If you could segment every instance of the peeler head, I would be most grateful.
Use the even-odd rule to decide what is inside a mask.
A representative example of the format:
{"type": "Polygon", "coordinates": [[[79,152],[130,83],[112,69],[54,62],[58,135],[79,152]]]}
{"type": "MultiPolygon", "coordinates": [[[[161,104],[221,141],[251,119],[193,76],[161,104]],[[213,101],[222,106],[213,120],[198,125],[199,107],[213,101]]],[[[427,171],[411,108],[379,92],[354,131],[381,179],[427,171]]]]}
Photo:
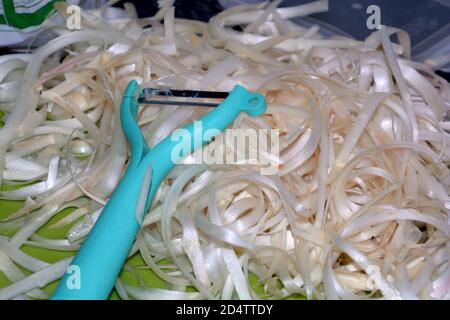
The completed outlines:
{"type": "Polygon", "coordinates": [[[229,95],[237,95],[241,98],[239,103],[241,111],[244,111],[251,116],[258,116],[264,113],[266,109],[266,104],[264,96],[262,94],[255,92],[250,92],[244,87],[240,85],[236,85],[229,95]]]}
{"type": "Polygon", "coordinates": [[[266,103],[263,95],[256,92],[251,92],[241,85],[236,85],[231,92],[180,90],[165,88],[141,88],[135,80],[129,82],[122,100],[121,113],[121,122],[123,130],[129,141],[131,146],[131,158],[130,167],[135,167],[150,150],[138,125],[138,110],[139,104],[191,106],[213,107],[217,110],[206,118],[217,117],[214,128],[222,130],[235,119],[239,112],[245,112],[251,116],[258,116],[264,113],[266,109],[266,103]]]}
{"type": "Polygon", "coordinates": [[[181,90],[166,88],[143,88],[139,97],[138,102],[144,104],[171,105],[211,107],[217,107],[221,101],[227,98],[229,94],[228,92],[209,91],[191,90],[181,90]],[[160,97],[165,97],[170,98],[161,100],[160,97]],[[188,102],[185,98],[189,98],[188,102]]]}
{"type": "Polygon", "coordinates": [[[144,104],[167,105],[189,106],[208,107],[218,107],[222,101],[229,97],[231,95],[238,96],[241,110],[246,112],[252,116],[258,116],[265,112],[266,106],[264,96],[258,93],[250,92],[242,86],[236,85],[232,91],[228,92],[189,90],[180,90],[165,88],[143,88],[137,102],[144,104]],[[161,97],[166,98],[170,99],[161,99],[161,97]],[[186,100],[187,97],[191,100],[186,100]]]}

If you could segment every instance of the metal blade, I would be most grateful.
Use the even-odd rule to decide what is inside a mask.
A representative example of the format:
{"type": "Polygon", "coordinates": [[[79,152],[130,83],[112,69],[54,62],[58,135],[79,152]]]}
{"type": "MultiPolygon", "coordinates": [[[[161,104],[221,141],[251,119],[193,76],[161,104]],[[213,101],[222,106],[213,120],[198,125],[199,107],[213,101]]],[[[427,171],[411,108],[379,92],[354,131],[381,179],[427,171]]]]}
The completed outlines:
{"type": "Polygon", "coordinates": [[[216,107],[220,104],[214,102],[192,101],[163,100],[152,99],[152,97],[181,97],[195,99],[219,99],[223,100],[228,96],[228,92],[207,91],[187,90],[162,89],[160,88],[144,88],[138,100],[139,103],[146,104],[171,105],[201,106],[204,107],[216,107]]]}
{"type": "Polygon", "coordinates": [[[164,105],[183,105],[187,106],[206,107],[216,107],[220,104],[216,103],[196,102],[189,101],[185,101],[165,100],[142,100],[138,102],[142,104],[164,105]]]}

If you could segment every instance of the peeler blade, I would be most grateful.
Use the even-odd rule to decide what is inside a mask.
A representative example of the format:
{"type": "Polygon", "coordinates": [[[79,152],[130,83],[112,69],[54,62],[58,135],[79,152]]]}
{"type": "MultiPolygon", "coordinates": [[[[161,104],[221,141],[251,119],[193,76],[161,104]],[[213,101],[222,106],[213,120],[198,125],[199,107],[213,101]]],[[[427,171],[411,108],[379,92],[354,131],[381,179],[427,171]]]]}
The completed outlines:
{"type": "Polygon", "coordinates": [[[166,100],[158,99],[158,97],[183,98],[198,99],[206,99],[223,100],[228,96],[228,92],[207,91],[191,90],[181,90],[162,88],[143,88],[137,102],[144,104],[171,105],[197,106],[204,107],[216,107],[221,103],[219,102],[191,101],[170,99],[166,100]]]}

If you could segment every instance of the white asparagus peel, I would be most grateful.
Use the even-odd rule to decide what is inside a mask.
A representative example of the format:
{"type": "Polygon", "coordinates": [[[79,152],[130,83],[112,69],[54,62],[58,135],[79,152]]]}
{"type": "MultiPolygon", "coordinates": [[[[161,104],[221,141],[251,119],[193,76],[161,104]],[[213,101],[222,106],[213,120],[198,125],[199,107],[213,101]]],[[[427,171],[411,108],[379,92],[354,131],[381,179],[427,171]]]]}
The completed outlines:
{"type": "MultiPolygon", "coordinates": [[[[129,7],[121,18],[101,19],[98,12],[83,12],[83,30],[69,33],[57,26],[51,26],[59,36],[31,53],[0,56],[0,110],[5,113],[0,131],[0,163],[1,199],[24,200],[24,206],[0,220],[0,263],[0,269],[11,283],[0,290],[1,299],[45,299],[49,296],[40,288],[61,277],[71,258],[51,264],[24,252],[23,245],[59,251],[77,251],[126,169],[130,157],[119,116],[121,94],[132,78],[142,86],[227,91],[240,84],[265,95],[268,111],[260,117],[239,116],[230,128],[278,130],[279,143],[278,172],[263,176],[260,164],[195,164],[195,154],[186,158],[164,179],[146,216],[142,209],[143,198],[136,212],[141,228],[129,256],[141,254],[145,266],[170,285],[169,289],[148,288],[127,263],[123,269],[137,275],[139,286],[131,286],[120,278],[115,285],[121,299],[240,299],[287,298],[299,293],[308,299],[450,299],[450,123],[448,117],[450,105],[450,85],[431,70],[448,59],[447,55],[426,64],[411,61],[410,37],[402,30],[384,26],[363,41],[342,37],[324,38],[317,26],[305,30],[287,19],[328,10],[327,0],[286,8],[276,8],[280,1],[231,8],[212,18],[208,23],[174,18],[173,1],[160,1],[160,11],[153,17],[136,20],[134,8],[129,7]],[[64,238],[47,238],[36,233],[45,225],[51,230],[71,228],[64,238]],[[264,292],[255,290],[249,274],[257,275],[264,292]],[[59,218],[61,210],[74,208],[67,216],[59,218]],[[392,43],[390,35],[397,34],[400,43],[392,43]],[[197,292],[185,292],[188,285],[196,288],[197,292]],[[18,266],[32,272],[26,276],[18,266]]],[[[153,146],[177,128],[204,115],[205,109],[154,106],[140,109],[137,119],[148,145],[153,146]]],[[[222,135],[204,149],[209,152],[219,145],[222,135]]],[[[225,156],[236,155],[226,150],[225,156]]]]}
{"type": "Polygon", "coordinates": [[[36,288],[40,288],[60,278],[64,273],[66,269],[70,264],[72,257],[70,257],[61,260],[40,270],[25,278],[19,281],[18,281],[7,287],[0,289],[0,299],[4,300],[13,298],[28,292],[36,288]]]}

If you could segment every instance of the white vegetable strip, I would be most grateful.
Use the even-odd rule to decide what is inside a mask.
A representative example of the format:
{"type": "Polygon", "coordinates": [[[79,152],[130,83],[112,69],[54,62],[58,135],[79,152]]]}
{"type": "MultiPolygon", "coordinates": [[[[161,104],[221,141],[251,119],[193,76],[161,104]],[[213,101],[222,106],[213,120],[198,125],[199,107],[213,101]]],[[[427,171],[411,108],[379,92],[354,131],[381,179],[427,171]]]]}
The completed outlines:
{"type": "MultiPolygon", "coordinates": [[[[2,173],[5,161],[4,154],[9,144],[16,134],[16,131],[27,112],[32,111],[36,105],[38,97],[36,93],[32,88],[33,82],[37,80],[39,71],[44,60],[50,54],[70,44],[83,41],[92,41],[108,42],[117,40],[117,37],[110,37],[109,39],[104,37],[104,32],[100,32],[89,30],[84,30],[71,33],[51,41],[36,53],[32,62],[27,67],[24,77],[25,81],[22,85],[15,105],[8,117],[8,119],[3,128],[0,128],[0,173],[2,173]]],[[[0,174],[0,184],[1,180],[2,174],[0,174]]]]}
{"type": "Polygon", "coordinates": [[[61,260],[21,280],[5,288],[0,289],[0,299],[4,300],[6,299],[10,299],[30,291],[35,288],[40,288],[57,279],[61,277],[70,263],[73,257],[69,257],[61,260]]]}
{"type": "Polygon", "coordinates": [[[336,158],[336,165],[341,168],[345,162],[346,163],[352,150],[356,144],[359,138],[370,119],[373,114],[378,106],[388,95],[382,94],[373,94],[368,98],[367,103],[358,115],[358,117],[354,120],[355,124],[346,135],[345,143],[342,146],[339,153],[336,158]]]}
{"type": "MultiPolygon", "coordinates": [[[[369,267],[374,265],[364,255],[352,247],[347,243],[339,237],[335,235],[330,235],[333,241],[339,248],[345,252],[368,273],[369,267]]],[[[381,274],[374,278],[375,283],[383,294],[387,299],[399,299],[401,298],[400,294],[396,288],[393,287],[381,274]]]]}
{"type": "Polygon", "coordinates": [[[245,300],[250,300],[252,297],[250,293],[246,279],[242,271],[240,263],[237,258],[236,255],[232,249],[224,248],[221,250],[224,261],[229,273],[229,277],[230,277],[236,289],[236,291],[240,299],[245,300]]]}
{"type": "Polygon", "coordinates": [[[133,297],[137,299],[144,300],[199,300],[202,298],[201,294],[194,292],[186,292],[171,290],[162,289],[154,288],[139,288],[125,285],[125,289],[128,294],[133,297]]]}
{"type": "Polygon", "coordinates": [[[8,240],[0,235],[0,249],[6,254],[11,257],[13,261],[24,267],[29,268],[29,270],[35,272],[40,270],[48,266],[49,264],[45,262],[35,258],[21,251],[16,247],[10,244],[8,240]]]}
{"type": "Polygon", "coordinates": [[[412,109],[412,103],[410,94],[403,75],[399,65],[398,60],[393,50],[389,37],[387,33],[386,27],[382,26],[380,30],[380,36],[383,47],[386,54],[387,61],[391,69],[398,86],[401,96],[406,105],[408,115],[412,124],[413,130],[413,141],[417,142],[418,138],[417,120],[415,114],[412,109]]]}

